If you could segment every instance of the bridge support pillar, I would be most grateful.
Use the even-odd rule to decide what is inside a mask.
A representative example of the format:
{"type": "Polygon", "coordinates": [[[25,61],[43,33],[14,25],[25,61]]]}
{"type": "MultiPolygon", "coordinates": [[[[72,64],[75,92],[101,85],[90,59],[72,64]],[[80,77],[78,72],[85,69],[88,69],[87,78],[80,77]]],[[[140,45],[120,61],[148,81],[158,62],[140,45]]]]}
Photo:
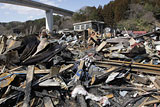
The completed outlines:
{"type": "Polygon", "coordinates": [[[46,10],[46,29],[51,33],[52,33],[53,25],[53,10],[46,10]]]}

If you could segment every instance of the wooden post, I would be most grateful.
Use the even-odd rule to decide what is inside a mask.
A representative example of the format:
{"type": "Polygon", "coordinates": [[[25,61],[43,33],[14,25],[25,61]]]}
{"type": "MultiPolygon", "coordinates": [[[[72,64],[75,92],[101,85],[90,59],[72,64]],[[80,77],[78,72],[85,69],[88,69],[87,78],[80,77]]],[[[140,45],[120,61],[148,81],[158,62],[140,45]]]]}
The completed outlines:
{"type": "Polygon", "coordinates": [[[28,66],[28,71],[26,77],[26,82],[25,95],[24,100],[23,107],[30,107],[30,103],[29,105],[30,100],[31,88],[31,86],[34,74],[34,65],[30,66],[28,66]]]}

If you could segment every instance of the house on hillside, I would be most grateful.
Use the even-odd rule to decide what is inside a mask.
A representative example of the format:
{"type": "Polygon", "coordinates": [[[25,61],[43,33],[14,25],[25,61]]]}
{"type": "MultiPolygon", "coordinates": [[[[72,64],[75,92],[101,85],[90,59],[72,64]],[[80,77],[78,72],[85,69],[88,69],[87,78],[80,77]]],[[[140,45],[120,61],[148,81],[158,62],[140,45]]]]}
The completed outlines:
{"type": "Polygon", "coordinates": [[[88,29],[89,28],[90,28],[96,31],[97,32],[102,33],[103,31],[104,26],[104,22],[100,21],[95,21],[89,20],[91,21],[87,21],[76,23],[73,24],[74,28],[74,31],[83,31],[88,29]]]}

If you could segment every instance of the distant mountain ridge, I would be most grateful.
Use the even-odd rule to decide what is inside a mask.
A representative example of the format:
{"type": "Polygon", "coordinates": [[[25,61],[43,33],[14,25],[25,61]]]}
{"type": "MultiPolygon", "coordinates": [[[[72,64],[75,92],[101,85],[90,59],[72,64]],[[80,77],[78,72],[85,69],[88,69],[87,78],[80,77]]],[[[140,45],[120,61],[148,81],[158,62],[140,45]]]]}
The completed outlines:
{"type": "MultiPolygon", "coordinates": [[[[39,33],[41,29],[45,27],[45,18],[40,18],[42,19],[29,20],[25,22],[20,22],[16,21],[5,23],[1,23],[0,21],[0,35],[4,34],[5,35],[15,34],[14,33],[14,31],[20,30],[24,35],[27,35],[35,33],[39,33]]],[[[58,30],[66,28],[66,27],[71,29],[73,24],[72,18],[68,17],[58,16],[60,15],[54,15],[53,17],[54,25],[53,30],[58,30]]]]}

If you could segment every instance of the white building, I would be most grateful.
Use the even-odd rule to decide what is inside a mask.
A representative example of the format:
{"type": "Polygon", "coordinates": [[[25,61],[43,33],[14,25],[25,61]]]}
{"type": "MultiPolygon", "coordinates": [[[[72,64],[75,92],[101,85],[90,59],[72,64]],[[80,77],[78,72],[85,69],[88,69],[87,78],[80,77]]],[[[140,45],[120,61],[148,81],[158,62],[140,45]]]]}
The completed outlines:
{"type": "Polygon", "coordinates": [[[86,29],[90,28],[96,31],[97,32],[102,33],[103,31],[104,26],[104,22],[100,21],[86,21],[82,22],[76,23],[73,24],[74,28],[74,31],[79,31],[88,30],[86,29]]]}

